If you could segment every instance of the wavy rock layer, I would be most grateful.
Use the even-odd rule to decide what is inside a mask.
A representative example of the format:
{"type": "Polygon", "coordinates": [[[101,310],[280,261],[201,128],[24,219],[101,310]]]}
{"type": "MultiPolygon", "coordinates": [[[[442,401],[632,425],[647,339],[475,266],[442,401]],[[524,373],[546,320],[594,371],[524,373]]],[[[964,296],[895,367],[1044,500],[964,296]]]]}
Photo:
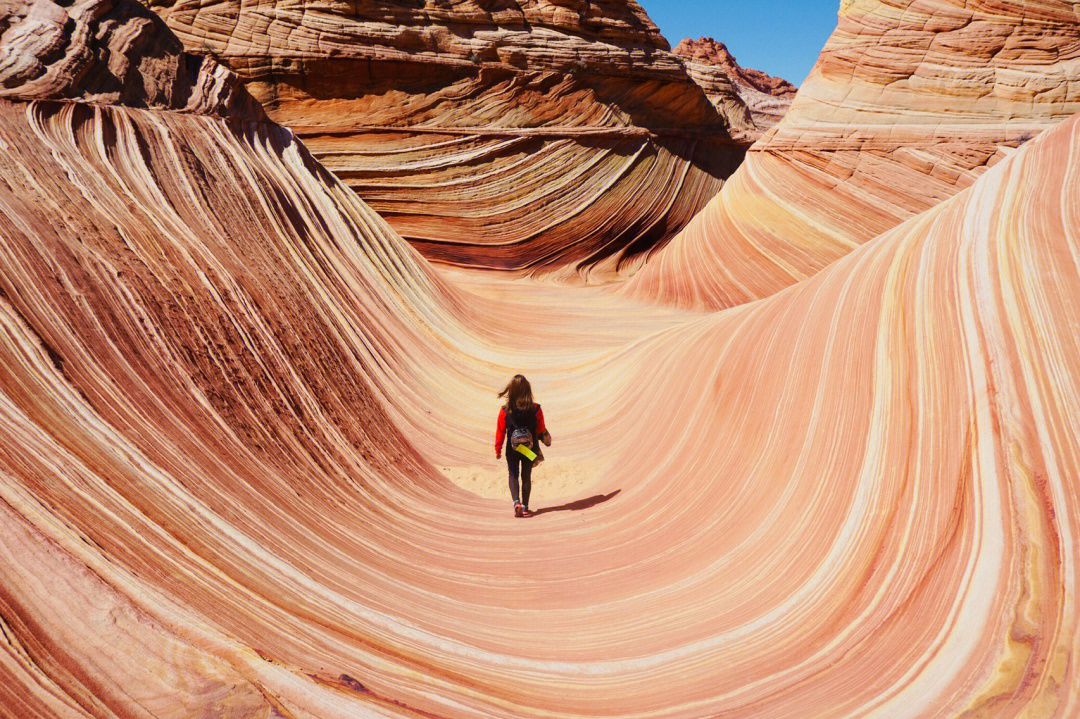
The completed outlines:
{"type": "MultiPolygon", "coordinates": [[[[420,317],[446,312],[408,266],[386,261],[396,246],[346,193],[312,184],[304,158],[279,135],[236,136],[219,120],[49,104],[5,105],[2,245],[0,448],[0,713],[9,716],[565,716],[837,716],[877,711],[889,717],[960,715],[1071,717],[1080,709],[1077,603],[1080,386],[1080,232],[1080,121],[1039,139],[959,197],[880,238],[809,281],[760,303],[688,322],[583,362],[571,353],[607,325],[603,314],[544,332],[545,346],[561,351],[537,360],[554,380],[547,404],[555,429],[606,463],[593,497],[520,522],[499,504],[468,497],[441,480],[416,452],[423,435],[400,431],[375,386],[388,372],[400,385],[395,400],[417,415],[429,408],[465,424],[484,413],[463,380],[425,390],[408,365],[438,368],[449,362],[422,354],[420,317]],[[187,139],[189,168],[176,185],[146,186],[166,135],[187,139]],[[221,225],[207,209],[237,213],[221,225]]],[[[479,337],[462,331],[452,361],[486,372],[479,337]]]]}
{"type": "Polygon", "coordinates": [[[752,68],[742,68],[724,44],[706,36],[697,40],[684,38],[672,51],[684,59],[690,76],[705,90],[706,94],[724,116],[735,116],[739,109],[735,107],[720,109],[730,103],[728,85],[733,85],[735,93],[745,104],[750,117],[749,136],[756,141],[762,133],[777,125],[786,114],[797,92],[797,88],[787,81],[752,68]]]}
{"type": "Polygon", "coordinates": [[[1076,604],[1080,551],[1080,117],[1036,139],[957,196],[867,244],[804,283],[757,303],[705,316],[636,304],[596,288],[545,286],[450,271],[440,278],[360,200],[310,157],[291,133],[266,122],[77,102],[0,102],[0,717],[593,717],[1076,716],[1080,709],[1080,637],[1076,604]],[[449,483],[431,465],[489,461],[495,383],[522,367],[540,388],[560,455],[601,465],[590,492],[524,520],[449,483]],[[511,337],[501,327],[507,316],[528,318],[511,337]]]}
{"type": "Polygon", "coordinates": [[[151,3],[192,52],[212,52],[240,74],[274,120],[298,133],[312,152],[429,258],[456,265],[604,276],[633,267],[642,253],[665,243],[703,207],[740,163],[749,140],[734,141],[725,129],[741,122],[746,107],[730,88],[731,118],[718,114],[636,2],[555,3],[538,0],[489,4],[457,3],[371,4],[307,3],[303,13],[288,3],[209,0],[181,3],[159,0],[151,3]]]}
{"type": "Polygon", "coordinates": [[[1068,0],[1016,2],[941,0],[855,0],[843,3],[837,27],[784,120],[754,147],[740,170],[693,223],[633,280],[628,290],[634,296],[690,306],[720,308],[760,298],[811,275],[865,241],[958,192],[1022,142],[1080,110],[1080,6],[1068,0]]]}

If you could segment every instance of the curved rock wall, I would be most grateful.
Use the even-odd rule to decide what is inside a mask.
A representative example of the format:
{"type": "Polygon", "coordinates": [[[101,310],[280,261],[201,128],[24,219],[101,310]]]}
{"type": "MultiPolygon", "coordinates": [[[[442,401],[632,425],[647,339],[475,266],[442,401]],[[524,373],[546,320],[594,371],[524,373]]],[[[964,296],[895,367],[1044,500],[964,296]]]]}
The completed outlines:
{"type": "Polygon", "coordinates": [[[747,140],[734,141],[727,131],[746,109],[732,91],[733,119],[720,116],[636,2],[555,3],[539,0],[490,4],[425,2],[379,5],[306,4],[303,13],[287,3],[205,0],[196,3],[150,2],[191,51],[212,53],[240,73],[274,120],[294,130],[321,160],[428,257],[444,263],[602,278],[634,268],[642,253],[665,243],[715,194],[742,159],[747,140]]]}
{"type": "Polygon", "coordinates": [[[941,0],[856,0],[842,4],[838,25],[784,120],[753,147],[741,169],[686,230],[633,279],[628,291],[634,296],[699,307],[726,307],[759,298],[806,278],[869,239],[956,193],[1020,144],[1080,109],[1080,7],[1068,0],[1016,2],[941,0]]]}
{"type": "MultiPolygon", "coordinates": [[[[434,270],[360,200],[312,158],[290,132],[266,122],[67,100],[0,102],[0,717],[693,717],[978,716],[1070,719],[1080,712],[1080,632],[1077,627],[1080,509],[1080,117],[1041,135],[950,200],[894,228],[808,280],[757,303],[705,315],[634,303],[597,288],[543,286],[434,270]],[[599,465],[591,484],[525,520],[448,482],[433,465],[490,461],[496,388],[513,369],[524,369],[538,387],[556,440],[549,455],[599,465]],[[526,318],[519,333],[505,333],[506,316],[526,318]]],[[[536,483],[557,481],[541,464],[536,483]]]]}
{"type": "MultiPolygon", "coordinates": [[[[16,153],[4,155],[0,392],[0,618],[0,716],[33,716],[480,716],[831,716],[877,709],[889,716],[1074,716],[1080,701],[1076,603],[1080,370],[1077,175],[1078,121],[1041,138],[961,196],[868,245],[812,280],[758,304],[686,322],[576,368],[605,314],[547,331],[539,368],[572,386],[546,395],[596,404],[561,421],[562,401],[547,404],[557,439],[570,436],[607,464],[587,500],[544,506],[531,521],[514,520],[504,503],[472,498],[442,481],[370,389],[382,371],[401,378],[399,398],[416,415],[434,405],[410,397],[410,363],[436,368],[446,360],[417,354],[421,330],[383,334],[409,316],[439,313],[428,297],[386,314],[379,304],[408,294],[362,268],[378,266],[377,225],[357,225],[353,247],[301,162],[278,155],[281,137],[243,139],[212,123],[62,105],[5,106],[0,139],[16,153]],[[203,169],[263,170],[241,195],[234,182],[199,186],[208,199],[174,218],[145,192],[136,132],[157,157],[165,134],[194,140],[203,169]],[[110,127],[119,138],[108,166],[91,164],[110,127]],[[205,209],[237,211],[226,235],[205,209]],[[272,198],[319,201],[322,217],[272,198]],[[115,191],[129,203],[97,205],[115,191]]],[[[484,410],[461,381],[438,388],[461,402],[438,412],[467,423],[484,410]]],[[[468,333],[460,335],[456,361],[486,373],[468,333]]]]}

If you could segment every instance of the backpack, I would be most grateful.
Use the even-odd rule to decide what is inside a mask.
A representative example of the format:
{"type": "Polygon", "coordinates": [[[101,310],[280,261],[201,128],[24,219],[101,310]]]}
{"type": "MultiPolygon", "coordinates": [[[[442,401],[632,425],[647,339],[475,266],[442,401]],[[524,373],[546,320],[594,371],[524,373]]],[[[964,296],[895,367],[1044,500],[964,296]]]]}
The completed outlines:
{"type": "Polygon", "coordinates": [[[535,435],[538,423],[537,412],[539,405],[534,404],[531,408],[524,410],[515,409],[507,413],[506,420],[510,447],[513,448],[522,445],[532,448],[535,444],[535,435]]]}

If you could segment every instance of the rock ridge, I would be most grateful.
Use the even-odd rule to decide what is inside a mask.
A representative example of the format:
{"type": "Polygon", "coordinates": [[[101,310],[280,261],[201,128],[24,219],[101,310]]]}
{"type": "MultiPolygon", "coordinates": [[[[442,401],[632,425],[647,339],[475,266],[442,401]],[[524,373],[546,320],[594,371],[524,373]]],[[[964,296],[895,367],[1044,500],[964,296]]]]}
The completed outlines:
{"type": "Polygon", "coordinates": [[[167,20],[189,48],[221,48],[222,16],[231,16],[238,25],[227,34],[231,40],[225,53],[231,64],[247,76],[257,76],[268,68],[259,66],[268,61],[313,59],[322,56],[392,60],[421,60],[432,64],[499,63],[536,70],[583,71],[658,78],[680,78],[681,72],[666,40],[636,0],[621,2],[589,2],[561,3],[548,0],[506,0],[498,3],[456,2],[449,5],[433,0],[419,0],[415,3],[358,3],[347,9],[327,2],[313,4],[308,13],[298,13],[283,3],[259,1],[199,0],[179,4],[172,0],[143,0],[146,5],[167,20]],[[266,23],[279,23],[280,29],[267,31],[266,23]],[[286,32],[292,26],[301,32],[286,32]],[[261,36],[261,42],[248,42],[261,36]]]}
{"type": "MultiPolygon", "coordinates": [[[[711,38],[687,39],[682,40],[674,50],[675,54],[683,58],[690,76],[705,90],[706,94],[718,109],[730,104],[732,91],[746,108],[747,120],[736,123],[737,132],[752,142],[760,138],[763,133],[776,125],[788,111],[798,89],[785,80],[771,76],[760,71],[741,67],[723,44],[711,38]]],[[[724,115],[736,115],[739,111],[737,105],[720,110],[724,115]]]]}
{"type": "Polygon", "coordinates": [[[640,297],[657,297],[690,306],[720,308],[755,300],[803,280],[880,233],[954,195],[1031,138],[1080,111],[1080,6],[1070,0],[1041,0],[1037,2],[941,0],[853,0],[843,4],[837,26],[782,121],[753,145],[744,163],[705,210],[679,236],[651,258],[647,267],[629,282],[625,291],[640,297]]]}
{"type": "Polygon", "coordinates": [[[672,52],[692,61],[720,67],[735,83],[775,97],[793,99],[798,89],[791,82],[756,69],[741,66],[730,52],[726,45],[710,37],[702,37],[696,40],[689,38],[682,39],[672,52]]]}

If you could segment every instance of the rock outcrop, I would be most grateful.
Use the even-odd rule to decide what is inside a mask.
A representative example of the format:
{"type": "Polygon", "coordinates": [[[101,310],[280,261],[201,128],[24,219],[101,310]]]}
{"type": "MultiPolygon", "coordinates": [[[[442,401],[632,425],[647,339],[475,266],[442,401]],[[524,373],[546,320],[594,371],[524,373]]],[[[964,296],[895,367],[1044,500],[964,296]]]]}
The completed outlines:
{"type": "Polygon", "coordinates": [[[685,59],[689,74],[705,91],[707,96],[727,115],[733,115],[738,111],[737,107],[727,107],[731,102],[726,84],[733,84],[737,95],[747,107],[752,123],[750,136],[755,139],[779,123],[788,110],[797,92],[797,88],[789,82],[755,69],[741,67],[724,44],[708,37],[697,39],[684,38],[672,52],[685,59]]]}
{"type": "Polygon", "coordinates": [[[210,58],[185,53],[180,42],[155,15],[133,1],[79,0],[61,5],[47,0],[34,0],[30,2],[9,2],[5,8],[0,45],[0,98],[42,100],[76,99],[86,102],[222,115],[238,119],[259,119],[264,115],[236,75],[210,58]]]}
{"type": "Polygon", "coordinates": [[[321,160],[429,258],[458,265],[603,276],[633,268],[641,254],[666,242],[712,197],[741,161],[748,139],[733,140],[726,128],[741,124],[746,109],[732,91],[727,119],[717,112],[636,2],[551,2],[547,0],[509,0],[497,3],[435,2],[342,5],[321,0],[298,9],[280,0],[260,2],[147,0],[192,51],[213,54],[241,74],[273,119],[295,131],[321,160]]]}
{"type": "MultiPolygon", "coordinates": [[[[403,297],[445,298],[418,255],[306,152],[290,132],[270,124],[234,74],[207,58],[189,55],[159,19],[131,0],[0,3],[0,486],[0,717],[264,717],[290,715],[298,680],[313,712],[327,717],[319,703],[369,712],[371,701],[357,701],[259,656],[256,638],[243,639],[201,611],[212,604],[238,618],[273,606],[255,598],[257,577],[225,560],[217,540],[246,534],[230,516],[240,492],[266,509],[299,500],[293,489],[263,482],[271,445],[304,465],[348,449],[352,486],[369,482],[376,466],[416,467],[417,459],[379,400],[379,360],[362,352],[359,333],[386,351],[410,316],[400,309],[403,297]],[[303,424],[339,412],[349,427],[309,436],[303,424]]],[[[263,528],[277,537],[292,521],[262,516],[263,528]]]]}
{"type": "Polygon", "coordinates": [[[652,260],[627,288],[631,295],[699,307],[725,307],[764,297],[811,275],[865,241],[955,194],[1025,141],[1080,110],[1080,7],[1067,0],[1008,2],[945,0],[855,0],[843,3],[837,27],[782,123],[756,144],[742,167],[687,229],[652,260]]]}

